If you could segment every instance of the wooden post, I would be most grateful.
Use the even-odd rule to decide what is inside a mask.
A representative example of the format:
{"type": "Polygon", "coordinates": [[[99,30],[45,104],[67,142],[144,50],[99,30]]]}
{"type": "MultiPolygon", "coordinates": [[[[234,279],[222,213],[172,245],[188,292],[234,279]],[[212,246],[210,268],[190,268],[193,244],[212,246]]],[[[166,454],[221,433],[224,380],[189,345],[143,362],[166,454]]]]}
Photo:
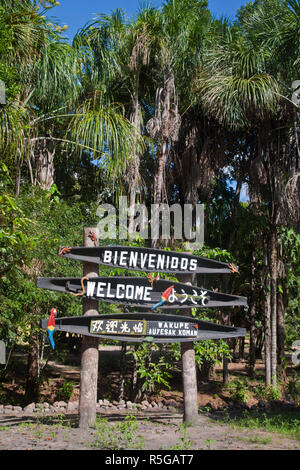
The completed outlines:
{"type": "MultiPolygon", "coordinates": [[[[98,363],[99,353],[98,348],[99,342],[98,338],[83,336],[82,340],[81,359],[80,384],[79,413],[79,428],[87,428],[94,425],[96,422],[96,409],[97,393],[98,371],[98,363]]],[[[98,246],[98,230],[95,228],[84,228],[84,246],[98,246]]],[[[83,315],[88,316],[97,315],[99,314],[97,301],[83,298],[83,315]]],[[[89,263],[83,262],[83,276],[92,277],[98,277],[98,265],[93,263],[89,263]]]]}
{"type": "MultiPolygon", "coordinates": [[[[192,341],[190,342],[182,342],[181,345],[182,372],[183,388],[184,412],[183,420],[185,424],[190,425],[196,424],[198,417],[197,385],[197,380],[194,345],[192,341]]],[[[192,274],[183,274],[178,276],[179,280],[187,284],[192,284],[192,274]]],[[[182,314],[191,317],[191,308],[182,309],[182,314]]]]}

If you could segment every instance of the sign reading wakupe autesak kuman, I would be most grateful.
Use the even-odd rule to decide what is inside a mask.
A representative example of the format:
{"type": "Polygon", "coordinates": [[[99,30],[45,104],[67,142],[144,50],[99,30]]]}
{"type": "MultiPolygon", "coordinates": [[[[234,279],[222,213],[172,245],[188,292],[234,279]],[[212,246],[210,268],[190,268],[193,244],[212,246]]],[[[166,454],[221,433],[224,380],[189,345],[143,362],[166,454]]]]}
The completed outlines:
{"type": "MultiPolygon", "coordinates": [[[[139,342],[148,341],[156,343],[165,343],[219,339],[245,336],[246,330],[242,328],[238,328],[220,325],[216,323],[208,322],[180,315],[159,314],[147,312],[140,312],[136,313],[124,313],[105,315],[55,318],[55,327],[57,331],[62,331],[101,338],[111,339],[126,342],[139,342]]],[[[46,318],[41,321],[41,327],[47,329],[48,321],[46,318]]]]}

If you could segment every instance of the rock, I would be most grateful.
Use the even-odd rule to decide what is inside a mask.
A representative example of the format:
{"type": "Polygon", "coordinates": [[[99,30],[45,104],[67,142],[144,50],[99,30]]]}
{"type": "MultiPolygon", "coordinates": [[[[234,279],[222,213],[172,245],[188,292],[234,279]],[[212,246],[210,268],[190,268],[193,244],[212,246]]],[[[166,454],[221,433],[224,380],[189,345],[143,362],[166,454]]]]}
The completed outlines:
{"type": "Polygon", "coordinates": [[[58,402],[54,402],[53,406],[57,407],[58,408],[65,408],[67,407],[67,403],[63,401],[56,401],[58,402]]]}
{"type": "Polygon", "coordinates": [[[30,404],[25,407],[24,407],[23,411],[26,413],[32,413],[35,409],[35,403],[32,403],[30,404]]]}
{"type": "Polygon", "coordinates": [[[77,409],[78,409],[79,404],[77,403],[79,402],[76,401],[72,402],[68,402],[67,409],[67,411],[73,411],[77,409]]]}
{"type": "Polygon", "coordinates": [[[104,399],[103,401],[103,405],[106,406],[111,406],[111,404],[108,400],[104,399]]]}
{"type": "Polygon", "coordinates": [[[22,407],[20,406],[14,406],[13,409],[13,411],[18,413],[23,411],[22,407]]]}
{"type": "Polygon", "coordinates": [[[147,400],[143,400],[141,403],[141,405],[146,406],[144,407],[149,407],[150,404],[149,403],[147,400]]]}
{"type": "Polygon", "coordinates": [[[177,402],[174,400],[172,400],[174,399],[168,400],[168,404],[167,402],[168,406],[174,407],[177,407],[177,402]]]}

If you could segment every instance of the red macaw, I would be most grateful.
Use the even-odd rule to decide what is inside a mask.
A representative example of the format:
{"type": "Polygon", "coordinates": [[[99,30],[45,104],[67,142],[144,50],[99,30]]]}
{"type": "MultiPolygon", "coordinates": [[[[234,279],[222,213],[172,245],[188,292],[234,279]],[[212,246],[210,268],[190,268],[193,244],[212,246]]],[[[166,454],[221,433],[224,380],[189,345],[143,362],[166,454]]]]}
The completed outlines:
{"type": "Polygon", "coordinates": [[[51,311],[48,322],[48,336],[53,350],[55,349],[55,345],[53,337],[54,332],[55,328],[55,315],[57,314],[57,310],[54,308],[52,308],[51,311]]]}
{"type": "Polygon", "coordinates": [[[165,303],[168,299],[171,294],[173,289],[174,289],[174,286],[171,286],[165,290],[161,295],[160,301],[150,309],[153,310],[159,307],[165,303]]]}

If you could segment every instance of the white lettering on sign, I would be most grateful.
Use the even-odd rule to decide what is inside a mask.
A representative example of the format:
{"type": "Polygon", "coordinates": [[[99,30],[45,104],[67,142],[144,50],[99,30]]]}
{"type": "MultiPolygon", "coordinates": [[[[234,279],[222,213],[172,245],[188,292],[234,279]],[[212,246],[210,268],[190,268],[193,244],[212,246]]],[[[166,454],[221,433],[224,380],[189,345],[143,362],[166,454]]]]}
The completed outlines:
{"type": "Polygon", "coordinates": [[[137,265],[138,252],[131,252],[130,255],[129,266],[132,267],[136,267],[137,265]]]}
{"type": "Polygon", "coordinates": [[[143,331],[143,322],[140,322],[136,325],[134,325],[133,330],[137,333],[142,333],[143,331]]]}
{"type": "Polygon", "coordinates": [[[129,323],[125,322],[121,324],[120,329],[122,333],[129,333],[130,331],[130,327],[129,329],[128,324],[129,323]]]}
{"type": "Polygon", "coordinates": [[[94,297],[116,299],[120,299],[151,301],[151,295],[152,287],[148,286],[117,284],[115,288],[113,288],[110,282],[94,282],[88,281],[87,286],[86,293],[87,297],[94,297]]]}
{"type": "Polygon", "coordinates": [[[188,258],[165,254],[151,253],[142,253],[133,251],[129,252],[124,250],[118,251],[119,250],[113,251],[105,248],[103,255],[103,263],[132,268],[139,267],[142,269],[157,271],[158,272],[167,269],[186,271],[195,271],[197,268],[197,259],[193,258],[188,258]]]}
{"type": "Polygon", "coordinates": [[[116,333],[117,331],[116,332],[118,325],[118,321],[116,320],[111,320],[113,321],[108,321],[106,325],[106,332],[109,333],[116,333]]]}
{"type": "Polygon", "coordinates": [[[116,297],[120,299],[123,299],[125,297],[125,293],[124,292],[122,293],[120,292],[122,288],[123,292],[125,289],[125,285],[121,284],[118,284],[117,286],[116,293],[116,297]]]}
{"type": "Polygon", "coordinates": [[[96,283],[94,282],[89,282],[88,280],[87,285],[87,289],[86,293],[87,297],[92,297],[94,294],[95,287],[96,283]]]}
{"type": "Polygon", "coordinates": [[[92,333],[100,332],[102,330],[103,326],[103,320],[95,320],[97,321],[93,321],[91,324],[92,327],[91,330],[92,333]]]}
{"type": "Polygon", "coordinates": [[[106,263],[111,263],[112,256],[112,252],[108,250],[105,250],[104,253],[103,262],[106,263]]]}
{"type": "Polygon", "coordinates": [[[105,292],[104,294],[103,290],[105,286],[105,283],[103,282],[98,282],[97,287],[97,297],[105,297],[105,292]]]}
{"type": "Polygon", "coordinates": [[[129,253],[126,251],[122,251],[120,254],[120,264],[121,266],[125,266],[125,267],[127,266],[126,259],[126,255],[129,253]]]}
{"type": "MultiPolygon", "coordinates": [[[[101,282],[87,281],[86,296],[91,297],[126,300],[147,301],[151,302],[151,295],[152,287],[146,286],[118,284],[113,288],[110,282],[101,282]]],[[[207,291],[201,290],[199,294],[195,289],[192,290],[193,294],[189,294],[182,288],[179,295],[174,288],[168,299],[168,303],[180,302],[182,304],[188,301],[195,305],[207,305],[209,299],[207,296],[207,291]]]]}

